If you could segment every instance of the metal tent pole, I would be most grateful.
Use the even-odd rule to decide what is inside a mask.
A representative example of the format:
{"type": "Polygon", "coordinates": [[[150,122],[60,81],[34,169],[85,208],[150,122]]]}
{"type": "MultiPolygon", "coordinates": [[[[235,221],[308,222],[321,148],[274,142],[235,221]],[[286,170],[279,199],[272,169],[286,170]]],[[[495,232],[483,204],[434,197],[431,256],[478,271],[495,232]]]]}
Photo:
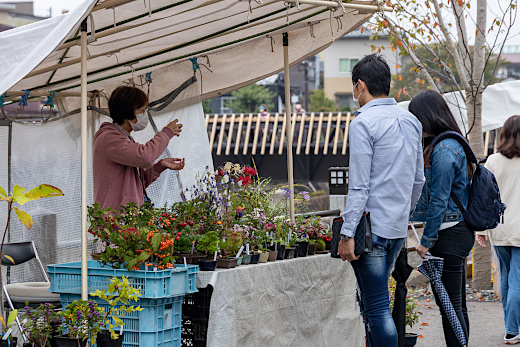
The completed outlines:
{"type": "Polygon", "coordinates": [[[81,25],[81,264],[82,286],[81,296],[83,300],[88,300],[88,280],[87,257],[87,134],[87,50],[87,22],[85,18],[81,25]]]}
{"type": "Polygon", "coordinates": [[[290,219],[294,221],[295,215],[294,192],[293,161],[293,147],[292,118],[289,71],[289,48],[288,33],[283,33],[284,66],[285,101],[286,109],[285,117],[286,117],[287,160],[288,180],[290,193],[290,219]]]}

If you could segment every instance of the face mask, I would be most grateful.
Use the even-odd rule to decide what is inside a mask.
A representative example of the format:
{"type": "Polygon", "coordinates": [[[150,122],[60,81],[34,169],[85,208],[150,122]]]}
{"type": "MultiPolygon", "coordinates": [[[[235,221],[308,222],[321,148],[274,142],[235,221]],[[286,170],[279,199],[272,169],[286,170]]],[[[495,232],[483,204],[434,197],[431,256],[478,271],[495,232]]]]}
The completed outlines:
{"type": "Polygon", "coordinates": [[[142,113],[138,114],[136,114],[137,121],[136,123],[130,122],[132,130],[135,131],[140,131],[146,128],[148,124],[148,114],[146,110],[142,113]]]}
{"type": "Polygon", "coordinates": [[[354,97],[354,91],[358,84],[359,84],[359,80],[354,86],[353,90],[352,97],[357,106],[360,107],[359,101],[359,97],[360,97],[363,91],[359,94],[357,98],[354,97]]]}

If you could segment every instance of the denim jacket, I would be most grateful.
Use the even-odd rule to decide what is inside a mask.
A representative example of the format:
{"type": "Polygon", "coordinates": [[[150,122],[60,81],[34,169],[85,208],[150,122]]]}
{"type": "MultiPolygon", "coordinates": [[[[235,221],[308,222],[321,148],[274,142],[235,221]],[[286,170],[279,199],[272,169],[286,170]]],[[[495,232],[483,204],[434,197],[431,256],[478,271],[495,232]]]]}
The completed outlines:
{"type": "Polygon", "coordinates": [[[456,139],[445,139],[438,144],[433,151],[431,159],[426,162],[424,171],[426,183],[423,187],[422,193],[418,203],[410,219],[412,221],[417,221],[426,223],[421,241],[421,245],[429,248],[433,247],[438,237],[438,232],[442,223],[449,222],[463,221],[462,213],[449,195],[452,190],[464,207],[467,207],[469,193],[470,181],[466,157],[465,153],[461,144],[456,139]]]}

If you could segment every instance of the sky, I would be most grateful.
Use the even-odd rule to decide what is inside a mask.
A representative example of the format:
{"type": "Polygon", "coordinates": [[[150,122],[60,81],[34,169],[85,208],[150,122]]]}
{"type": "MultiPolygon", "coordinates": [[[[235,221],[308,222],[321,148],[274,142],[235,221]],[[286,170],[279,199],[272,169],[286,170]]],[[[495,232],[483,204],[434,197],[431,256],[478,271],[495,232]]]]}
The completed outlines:
{"type": "MultiPolygon", "coordinates": [[[[55,16],[61,14],[63,10],[71,10],[84,0],[34,0],[34,7],[35,15],[42,16],[49,16],[49,9],[52,8],[52,15],[55,16]]],[[[495,16],[493,13],[500,13],[500,8],[498,4],[500,2],[507,2],[510,0],[488,0],[488,22],[492,20],[495,16]]],[[[520,20],[518,20],[515,25],[507,43],[509,45],[520,45],[520,20]]],[[[475,4],[476,0],[471,0],[471,4],[475,4]]],[[[15,2],[18,0],[8,0],[15,2]]],[[[468,28],[468,32],[470,32],[470,28],[468,28]]]]}

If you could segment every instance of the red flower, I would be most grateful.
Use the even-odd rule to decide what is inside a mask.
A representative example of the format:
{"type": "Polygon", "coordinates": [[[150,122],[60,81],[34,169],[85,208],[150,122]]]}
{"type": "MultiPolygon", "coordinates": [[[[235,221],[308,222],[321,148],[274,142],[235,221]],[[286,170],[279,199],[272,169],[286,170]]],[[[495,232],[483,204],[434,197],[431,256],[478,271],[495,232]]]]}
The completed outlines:
{"type": "Polygon", "coordinates": [[[179,240],[179,236],[176,236],[175,239],[177,242],[179,240]]]}
{"type": "Polygon", "coordinates": [[[253,168],[248,166],[244,166],[243,168],[243,172],[244,174],[249,176],[253,176],[257,174],[257,170],[256,170],[253,168]]]}
{"type": "Polygon", "coordinates": [[[252,183],[252,179],[248,176],[246,175],[242,175],[237,178],[237,180],[242,182],[242,185],[248,185],[252,183]]]}

